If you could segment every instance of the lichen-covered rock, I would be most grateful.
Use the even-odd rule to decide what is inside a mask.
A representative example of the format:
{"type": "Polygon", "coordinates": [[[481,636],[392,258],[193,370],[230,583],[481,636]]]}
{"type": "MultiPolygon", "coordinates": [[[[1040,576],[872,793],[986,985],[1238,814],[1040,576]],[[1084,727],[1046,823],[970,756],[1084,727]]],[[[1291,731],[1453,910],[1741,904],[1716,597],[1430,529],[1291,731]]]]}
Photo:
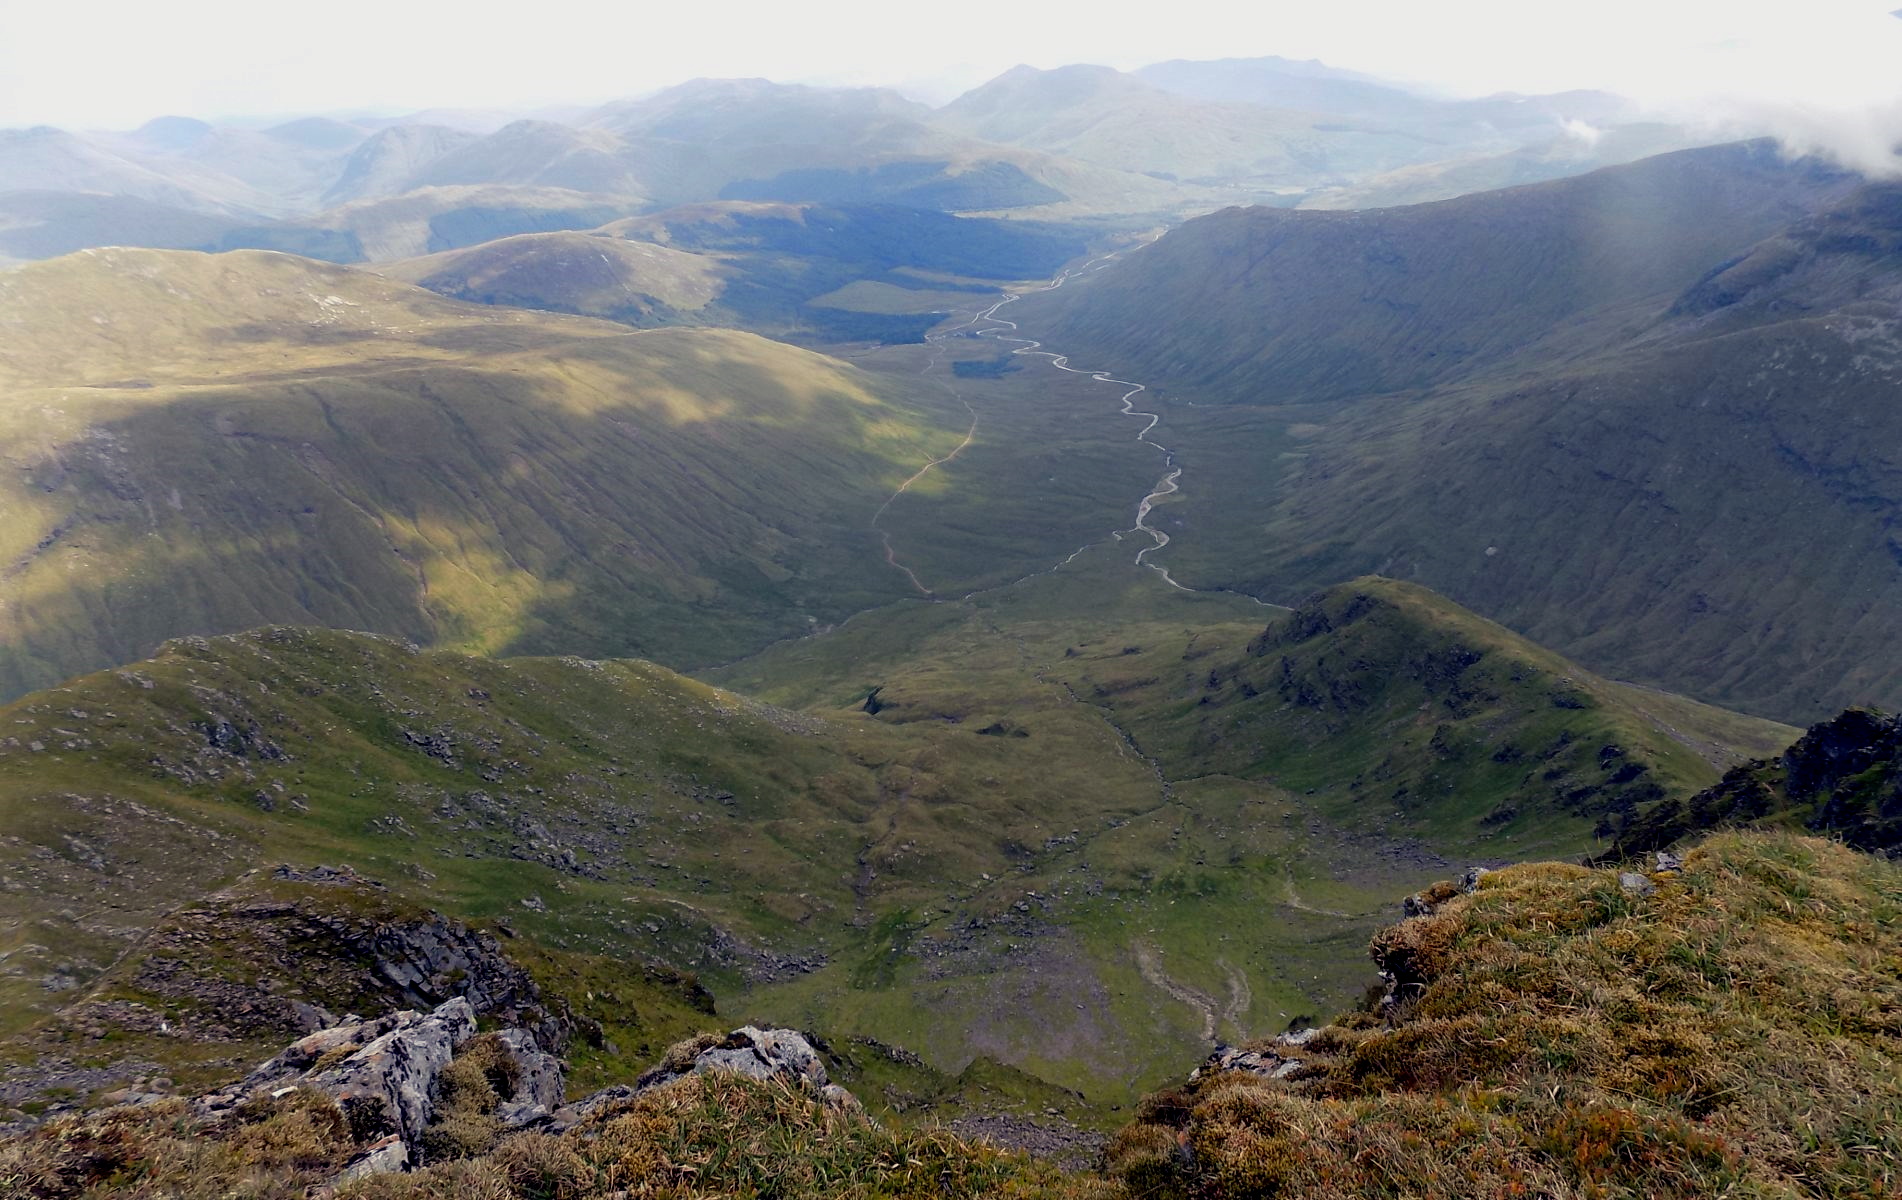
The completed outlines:
{"type": "Polygon", "coordinates": [[[1285,1033],[1265,1043],[1255,1044],[1253,1048],[1218,1046],[1199,1067],[1192,1071],[1188,1077],[1191,1084],[1205,1076],[1223,1071],[1240,1071],[1275,1079],[1287,1078],[1303,1065],[1303,1057],[1292,1053],[1307,1044],[1316,1035],[1314,1028],[1285,1033]]]}
{"type": "Polygon", "coordinates": [[[544,1121],[561,1105],[564,1094],[564,1073],[561,1061],[541,1048],[531,1033],[520,1029],[509,1029],[497,1035],[498,1039],[508,1050],[517,1065],[518,1075],[513,1096],[503,1101],[495,1114],[505,1128],[518,1128],[544,1121]]]}
{"type": "Polygon", "coordinates": [[[332,1186],[374,1175],[404,1171],[409,1167],[410,1150],[401,1137],[391,1134],[373,1143],[341,1170],[331,1181],[332,1186]]]}
{"type": "Polygon", "coordinates": [[[716,1040],[683,1044],[664,1061],[641,1075],[634,1086],[621,1085],[602,1090],[552,1113],[545,1127],[555,1134],[571,1129],[595,1115],[631,1101],[646,1092],[695,1075],[728,1071],[764,1081],[782,1081],[798,1085],[829,1105],[857,1110],[861,1103],[846,1089],[830,1082],[821,1057],[804,1035],[788,1029],[764,1030],[747,1025],[716,1040]]]}
{"type": "Polygon", "coordinates": [[[696,1057],[688,1073],[699,1074],[717,1071],[729,1071],[762,1080],[781,1080],[796,1081],[816,1090],[825,1087],[829,1081],[820,1056],[803,1035],[786,1029],[763,1030],[749,1026],[731,1032],[721,1043],[704,1050],[696,1057]]]}
{"type": "Polygon", "coordinates": [[[319,1031],[296,1042],[232,1088],[203,1097],[199,1108],[210,1113],[226,1112],[259,1095],[279,1095],[299,1087],[312,1088],[336,1100],[349,1122],[354,1139],[368,1143],[393,1135],[400,1138],[411,1162],[432,1115],[437,1077],[453,1058],[456,1046],[476,1033],[475,1013],[468,1001],[457,997],[427,1014],[406,1010],[371,1021],[359,1021],[319,1031]]]}

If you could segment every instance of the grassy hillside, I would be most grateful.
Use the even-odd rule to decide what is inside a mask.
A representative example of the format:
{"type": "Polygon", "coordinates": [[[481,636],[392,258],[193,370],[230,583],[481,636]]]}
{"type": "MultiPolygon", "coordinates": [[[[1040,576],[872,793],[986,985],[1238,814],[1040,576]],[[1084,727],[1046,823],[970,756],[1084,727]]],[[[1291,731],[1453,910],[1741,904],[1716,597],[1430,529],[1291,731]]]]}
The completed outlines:
{"type": "Polygon", "coordinates": [[[0,596],[0,693],[15,694],[74,672],[141,656],[166,637],[288,621],[362,627],[467,648],[655,654],[680,662],[718,660],[900,594],[903,578],[878,569],[871,514],[917,465],[954,447],[964,430],[914,401],[916,387],[744,334],[715,330],[637,333],[609,324],[452,303],[386,279],[282,256],[103,251],[20,269],[0,281],[0,392],[11,471],[0,523],[0,560],[9,564],[0,596]]]}
{"type": "MultiPolygon", "coordinates": [[[[1082,933],[1111,1005],[1125,1004],[1131,966],[1210,1036],[1233,1038],[1344,1002],[1359,985],[1348,949],[1389,910],[1394,885],[1466,862],[1581,853],[1634,809],[1708,785],[1723,768],[1786,743],[1795,731],[1603,681],[1419,590],[1374,580],[1335,590],[1296,614],[1264,620],[1262,608],[1237,597],[1183,595],[1102,551],[1089,551],[1057,573],[965,599],[863,615],[833,633],[778,647],[716,675],[721,682],[812,713],[911,729],[952,727],[1052,751],[1044,724],[1054,712],[1090,717],[1112,731],[1131,761],[1149,769],[1159,806],[1151,815],[1091,838],[1088,824],[1069,832],[1088,871],[1071,871],[1027,901],[1029,914],[1082,933]]],[[[1047,928],[1034,956],[1006,963],[992,994],[1033,998],[1070,951],[1047,928]]],[[[806,1014],[880,1012],[870,998],[835,991],[817,976],[766,993],[806,1014]]],[[[940,996],[929,961],[946,952],[944,931],[928,928],[907,944],[926,964],[898,968],[893,985],[921,997],[940,996]]],[[[1047,1065],[1032,1068],[1079,1087],[1047,1065]]],[[[1170,1043],[1193,1041],[1193,1023],[1170,1043]]]]}
{"type": "Polygon", "coordinates": [[[471,247],[388,264],[381,272],[455,299],[595,316],[642,326],[690,322],[721,293],[730,270],[719,260],[661,246],[575,232],[518,235],[471,247]]]}
{"type": "MultiPolygon", "coordinates": [[[[1150,1094],[1110,1145],[1105,1171],[1066,1173],[938,1130],[883,1125],[787,1089],[730,1076],[689,1077],[556,1138],[531,1131],[409,1173],[343,1183],[336,1193],[351,1200],[419,1200],[451,1194],[585,1199],[617,1186],[663,1194],[1045,1198],[1059,1200],[1265,1195],[1300,1197],[1500,1196],[1715,1197],[1743,1194],[1841,1198],[1890,1196],[1902,1180],[1897,1084],[1898,913],[1902,884],[1895,866],[1827,843],[1797,838],[1723,835],[1694,848],[1679,870],[1621,875],[1550,863],[1522,865],[1431,891],[1427,912],[1379,933],[1372,951],[1390,975],[1386,1003],[1293,1038],[1258,1041],[1236,1071],[1206,1062],[1186,1086],[1150,1094]]],[[[0,1144],[0,1179],[38,1200],[116,1193],[131,1182],[185,1198],[225,1196],[236,1186],[287,1196],[323,1183],[354,1151],[342,1113],[325,1098],[305,1092],[249,1105],[239,1120],[205,1121],[177,1101],[61,1119],[0,1144]]]]}
{"type": "Polygon", "coordinates": [[[1886,444],[1894,390],[1884,299],[1896,290],[1892,200],[1881,186],[1842,195],[1848,182],[1743,146],[1671,155],[1573,180],[1398,210],[1346,215],[1234,212],[1189,225],[1077,287],[1026,302],[1032,331],[1062,350],[1096,343],[1066,312],[1134,330],[1126,351],[1093,359],[1166,395],[1163,432],[1185,475],[1155,521],[1174,540],[1160,559],[1187,585],[1231,587],[1283,601],[1368,571],[1415,580],[1601,671],[1783,719],[1811,721],[1855,703],[1893,703],[1901,686],[1884,648],[1894,639],[1893,472],[1868,447],[1886,444]],[[1123,301],[1179,312],[1213,286],[1225,297],[1215,321],[1138,320],[1123,301]],[[1799,204],[1823,206],[1760,242],[1724,245],[1799,204]]]}
{"type": "MultiPolygon", "coordinates": [[[[1900,482],[1873,449],[1893,438],[1895,346],[1881,319],[1839,311],[1706,338],[1662,343],[1554,378],[1449,391],[1414,404],[1353,415],[1304,441],[1299,462],[1264,518],[1273,535],[1243,587],[1275,580],[1320,580],[1376,567],[1426,584],[1607,671],[1791,720],[1814,720],[1852,703],[1895,703],[1902,687],[1889,647],[1897,635],[1897,568],[1891,526],[1900,482]]],[[[1190,501],[1183,519],[1205,520],[1190,501]]]]}
{"type": "Polygon", "coordinates": [[[0,714],[0,809],[13,892],[6,1007],[20,1029],[95,986],[165,914],[259,863],[349,864],[405,902],[513,929],[547,951],[654,960],[700,974],[730,1016],[795,1024],[906,1048],[939,1075],[892,1081],[894,1107],[921,1089],[950,1096],[958,1073],[987,1057],[1077,1091],[1085,1117],[1155,1085],[1216,1037],[1239,1040],[1339,1006],[1365,983],[1357,948],[1405,890],[1460,862],[1587,850],[1598,815],[1708,785],[1740,752],[1765,753],[1781,730],[1599,683],[1426,596],[1373,582],[1269,626],[1247,600],[1185,595],[1100,552],[1056,574],[965,601],[900,605],[778,649],[727,674],[803,710],[768,707],[637,662],[472,659],[358,634],[286,629],[170,643],[160,658],[23,698],[0,714]],[[1284,672],[1263,646],[1286,647],[1318,681],[1344,660],[1394,685],[1315,719],[1309,705],[1249,682],[1284,672]]]}
{"type": "Polygon", "coordinates": [[[1405,208],[1351,214],[1259,208],[1229,210],[1191,221],[1109,270],[1018,306],[1030,328],[1066,350],[1208,402],[1279,404],[1333,401],[1424,386],[1502,358],[1595,311],[1657,297],[1659,307],[1713,267],[1851,188],[1850,176],[1812,164],[1787,164],[1767,142],[1680,152],[1567,180],[1405,208]]]}
{"type": "Polygon", "coordinates": [[[393,265],[384,272],[456,298],[584,314],[640,325],[725,324],[803,342],[918,341],[949,307],[970,307],[995,295],[992,282],[1050,276],[1087,246],[1079,233],[1053,226],[970,218],[901,207],[764,204],[733,201],[684,206],[609,223],[593,233],[524,236],[393,265]]]}
{"type": "Polygon", "coordinates": [[[1261,628],[1245,600],[1146,595],[1146,585],[1097,560],[1085,559],[1069,571],[921,614],[866,614],[833,634],[776,648],[714,675],[734,687],[822,712],[846,706],[875,684],[876,719],[901,723],[984,718],[1014,672],[1100,710],[1169,778],[1258,780],[1303,797],[1303,805],[1346,827],[1420,837],[1453,852],[1478,853],[1492,840],[1515,846],[1517,854],[1556,853],[1612,831],[1665,796],[1686,797],[1744,759],[1783,750],[1797,730],[1601,678],[1422,588],[1366,577],[1322,592],[1261,628]],[[1018,662],[986,684],[972,648],[992,641],[1015,649],[1018,662]]]}
{"type": "Polygon", "coordinates": [[[1187,1088],[1154,1095],[1110,1149],[1110,1171],[1134,1194],[1153,1196],[1265,1194],[1311,1197],[1441,1195],[1730,1196],[1877,1197],[1902,1187],[1902,1092],[1898,1092],[1902,877],[1895,865],[1819,840],[1724,834],[1687,853],[1682,870],[1637,876],[1534,863],[1483,876],[1470,896],[1448,885],[1438,910],[1381,932],[1372,952],[1394,980],[1391,1005],[1320,1030],[1298,1047],[1261,1043],[1271,1062],[1298,1060],[1285,1079],[1211,1070],[1187,1088]]]}
{"type": "Polygon", "coordinates": [[[410,900],[488,924],[501,920],[546,949],[653,957],[698,970],[723,993],[827,967],[851,976],[869,928],[881,914],[919,912],[987,875],[1002,876],[1052,822],[1132,814],[1148,804],[1145,772],[1111,762],[1115,750],[1086,728],[1068,736],[1075,752],[1060,766],[1018,740],[963,736],[948,748],[928,730],[839,727],[718,692],[643,663],[472,659],[358,634],[287,630],[171,644],[161,658],[26,698],[7,709],[0,764],[11,873],[31,890],[11,893],[8,1013],[15,1029],[98,977],[152,923],[255,863],[349,864],[410,900]]]}

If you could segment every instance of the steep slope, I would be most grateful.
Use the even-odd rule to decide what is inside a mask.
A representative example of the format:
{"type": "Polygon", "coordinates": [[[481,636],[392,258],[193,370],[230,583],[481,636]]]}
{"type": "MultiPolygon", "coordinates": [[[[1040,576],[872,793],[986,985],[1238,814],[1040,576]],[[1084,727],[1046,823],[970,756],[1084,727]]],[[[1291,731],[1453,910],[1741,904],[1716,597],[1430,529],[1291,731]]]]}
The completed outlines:
{"type": "Polygon", "coordinates": [[[1832,720],[1815,725],[1778,757],[1757,759],[1733,768],[1715,785],[1684,802],[1672,801],[1658,805],[1621,830],[1609,857],[1643,854],[1670,846],[1681,839],[1725,826],[1782,826],[1832,836],[1856,848],[1897,857],[1902,847],[1902,721],[1870,710],[1850,709],[1832,720]]]}
{"type": "Polygon", "coordinates": [[[1748,1194],[1843,1198],[1892,1194],[1902,1182],[1897,1007],[1902,1004],[1902,869],[1821,840],[1725,834],[1686,853],[1681,869],[1644,874],[1532,863],[1481,876],[1468,895],[1449,883],[1428,894],[1427,913],[1381,932],[1371,949],[1391,982],[1383,1008],[1209,1061],[1187,1087],[1150,1096],[1108,1153],[1111,1172],[1135,1195],[1165,1197],[1252,1194],[1334,1197],[1405,1194],[1702,1197],[1748,1194]]]}
{"type": "Polygon", "coordinates": [[[1424,386],[1520,350],[1562,324],[1609,307],[1676,294],[1712,267],[1853,187],[1852,177],[1814,163],[1787,163],[1765,142],[1674,153],[1572,179],[1407,208],[1357,214],[1237,208],[1189,222],[1110,271],[1023,303],[1018,310],[1063,349],[1207,399],[1276,404],[1331,400],[1424,386]]]}
{"type": "Polygon", "coordinates": [[[1158,508],[1172,574],[1189,586],[1226,586],[1284,600],[1369,570],[1418,581],[1598,670],[1784,719],[1810,721],[1854,703],[1894,703],[1902,683],[1885,648],[1896,635],[1893,471],[1874,448],[1891,440],[1894,211],[1886,191],[1746,146],[1674,154],[1572,180],[1405,209],[1353,214],[1231,212],[1190,224],[1074,291],[1025,300],[1026,328],[1056,348],[1181,395],[1160,435],[1185,469],[1182,490],[1158,508]],[[1805,206],[1812,212],[1756,250],[1755,230],[1805,206]]]}
{"type": "Polygon", "coordinates": [[[137,657],[168,636],[283,620],[353,626],[468,647],[660,654],[684,663],[731,655],[895,595],[901,582],[860,568],[873,549],[864,522],[897,483],[961,435],[904,403],[904,390],[817,355],[731,331],[657,331],[452,303],[390,280],[279,255],[98,251],[19,269],[0,279],[0,412],[8,455],[0,689],[11,694],[93,666],[137,657]]]}
{"type": "Polygon", "coordinates": [[[1898,702],[1902,678],[1888,648],[1902,631],[1895,530],[1902,483],[1879,447],[1894,443],[1897,346],[1892,324],[1902,265],[1895,249],[1896,189],[1878,186],[1774,239],[1693,288],[1627,345],[1529,378],[1477,382],[1403,407],[1352,414],[1304,442],[1305,456],[1268,522],[1273,535],[1258,579],[1315,578],[1374,567],[1414,577],[1557,647],[1634,677],[1787,719],[1812,720],[1851,704],[1898,702]]]}
{"type": "Polygon", "coordinates": [[[1886,314],[1902,293],[1902,190],[1890,184],[1875,184],[1858,189],[1838,203],[1763,241],[1738,259],[1722,264],[1678,299],[1667,316],[1682,321],[1664,326],[1669,333],[1704,335],[1833,311],[1875,315],[1886,314]]]}
{"type": "Polygon", "coordinates": [[[1368,811],[1397,812],[1444,837],[1548,832],[1568,820],[1590,820],[1598,837],[1617,830],[1665,796],[1682,795],[1743,746],[1782,746],[1794,731],[1611,683],[1419,587],[1367,577],[1320,593],[1248,644],[1244,657],[1176,671],[1175,691],[1201,684],[1193,709],[1158,709],[1153,683],[1131,695],[1126,682],[1144,673],[1144,663],[1118,664],[1093,684],[1112,710],[1129,711],[1151,730],[1152,746],[1171,749],[1208,769],[1270,778],[1290,789],[1320,788],[1332,794],[1320,803],[1346,823],[1368,811]],[[1343,763],[1357,759],[1369,763],[1340,789],[1343,763]]]}
{"type": "Polygon", "coordinates": [[[381,129],[353,149],[320,199],[326,207],[408,191],[409,181],[446,153],[461,148],[476,140],[476,135],[442,125],[405,123],[381,129]]]}

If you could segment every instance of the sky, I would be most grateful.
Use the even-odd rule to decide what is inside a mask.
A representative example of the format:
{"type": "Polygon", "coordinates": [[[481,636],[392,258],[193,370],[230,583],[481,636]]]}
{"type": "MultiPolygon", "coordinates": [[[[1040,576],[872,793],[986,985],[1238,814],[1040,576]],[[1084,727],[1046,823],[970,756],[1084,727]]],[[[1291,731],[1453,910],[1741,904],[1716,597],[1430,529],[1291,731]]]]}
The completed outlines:
{"type": "Polygon", "coordinates": [[[1343,0],[1294,4],[1273,0],[1017,0],[1010,4],[930,5],[883,0],[741,0],[659,5],[647,0],[331,0],[304,6],[241,0],[86,0],[76,3],[0,0],[0,127],[130,128],[165,113],[214,118],[329,112],[398,113],[431,107],[522,109],[599,103],[702,76],[763,76],[780,80],[903,85],[936,101],[1020,62],[1043,68],[1088,61],[1128,69],[1165,58],[1302,57],[1465,95],[1597,87],[1683,108],[1779,113],[1797,128],[1866,119],[1881,138],[1902,108],[1902,22],[1889,12],[1902,0],[1567,0],[1343,0]]]}

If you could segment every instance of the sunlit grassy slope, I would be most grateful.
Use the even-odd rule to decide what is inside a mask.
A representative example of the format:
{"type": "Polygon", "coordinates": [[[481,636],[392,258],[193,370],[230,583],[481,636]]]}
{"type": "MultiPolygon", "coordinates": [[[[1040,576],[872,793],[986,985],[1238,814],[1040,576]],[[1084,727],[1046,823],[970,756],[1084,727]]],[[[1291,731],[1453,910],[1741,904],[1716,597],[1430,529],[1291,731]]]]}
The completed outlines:
{"type": "MultiPolygon", "coordinates": [[[[197,254],[113,249],[32,265],[0,280],[0,429],[8,467],[0,495],[0,695],[147,653],[164,637],[287,621],[365,628],[468,649],[648,654],[678,663],[716,661],[902,593],[903,578],[879,565],[870,516],[917,466],[956,447],[969,417],[938,415],[951,398],[894,374],[875,379],[838,361],[728,330],[631,332],[613,324],[453,303],[381,277],[270,253],[197,254]]],[[[1034,536],[1015,552],[1042,554],[1034,536]]]]}

